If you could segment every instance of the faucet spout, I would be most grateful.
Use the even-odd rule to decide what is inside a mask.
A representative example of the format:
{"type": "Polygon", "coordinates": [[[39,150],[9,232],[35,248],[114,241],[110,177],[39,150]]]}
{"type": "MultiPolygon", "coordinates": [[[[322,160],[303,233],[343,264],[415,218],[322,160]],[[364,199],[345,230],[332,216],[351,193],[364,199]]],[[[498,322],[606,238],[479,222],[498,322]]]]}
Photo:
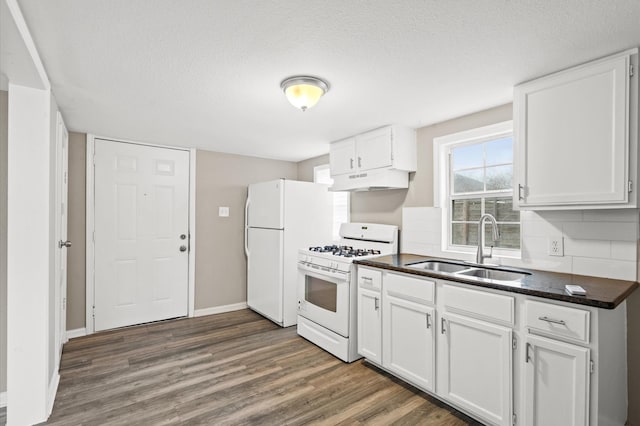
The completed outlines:
{"type": "Polygon", "coordinates": [[[485,220],[489,220],[491,224],[492,228],[492,236],[494,242],[500,240],[500,235],[498,227],[497,222],[494,216],[488,213],[484,213],[480,218],[478,222],[478,247],[476,257],[476,264],[482,264],[486,258],[492,258],[492,246],[489,255],[484,254],[483,231],[483,224],[485,220]]]}

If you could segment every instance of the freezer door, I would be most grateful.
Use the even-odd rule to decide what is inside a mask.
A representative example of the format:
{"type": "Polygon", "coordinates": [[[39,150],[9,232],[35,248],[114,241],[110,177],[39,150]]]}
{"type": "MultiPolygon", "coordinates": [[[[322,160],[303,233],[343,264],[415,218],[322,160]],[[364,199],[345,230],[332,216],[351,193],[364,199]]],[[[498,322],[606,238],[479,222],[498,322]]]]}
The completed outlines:
{"type": "Polygon", "coordinates": [[[248,191],[247,212],[247,225],[250,227],[280,229],[284,229],[284,211],[283,207],[284,193],[284,179],[277,180],[249,185],[248,191]]]}
{"type": "Polygon", "coordinates": [[[267,317],[277,323],[282,325],[283,319],[283,242],[284,231],[271,229],[257,228],[248,228],[248,250],[247,303],[250,308],[267,317]]]}

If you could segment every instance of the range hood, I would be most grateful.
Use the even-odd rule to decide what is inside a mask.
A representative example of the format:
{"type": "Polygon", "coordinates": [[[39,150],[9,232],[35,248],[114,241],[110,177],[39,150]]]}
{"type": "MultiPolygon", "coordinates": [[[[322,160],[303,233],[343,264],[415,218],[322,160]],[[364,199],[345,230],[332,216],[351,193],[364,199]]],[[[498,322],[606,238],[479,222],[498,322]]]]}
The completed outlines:
{"type": "Polygon", "coordinates": [[[409,172],[395,169],[374,169],[363,171],[358,173],[333,176],[334,181],[333,185],[328,189],[331,191],[364,191],[394,189],[406,189],[409,185],[409,172]]]}

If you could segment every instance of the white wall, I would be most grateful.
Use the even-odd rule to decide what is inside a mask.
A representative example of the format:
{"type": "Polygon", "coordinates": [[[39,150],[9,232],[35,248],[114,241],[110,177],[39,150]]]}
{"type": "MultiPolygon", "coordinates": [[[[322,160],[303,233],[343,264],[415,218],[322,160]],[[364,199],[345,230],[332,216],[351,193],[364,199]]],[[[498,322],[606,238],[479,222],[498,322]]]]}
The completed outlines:
{"type": "MultiPolygon", "coordinates": [[[[636,209],[627,210],[571,211],[521,212],[522,252],[522,259],[490,259],[490,263],[576,274],[635,281],[637,272],[639,215],[636,209]],[[548,238],[562,236],[564,240],[564,257],[548,256],[548,238]]],[[[417,254],[474,260],[475,255],[446,252],[441,251],[441,226],[442,220],[441,209],[432,207],[403,208],[403,228],[402,251],[417,254]]]]}
{"type": "Polygon", "coordinates": [[[49,323],[53,285],[51,258],[53,247],[50,230],[52,210],[51,160],[51,119],[55,114],[50,91],[18,86],[10,83],[8,109],[8,227],[7,240],[9,248],[7,259],[7,321],[9,325],[7,332],[7,422],[8,426],[39,423],[47,419],[51,404],[50,385],[57,382],[57,369],[50,365],[51,351],[49,323]]]}

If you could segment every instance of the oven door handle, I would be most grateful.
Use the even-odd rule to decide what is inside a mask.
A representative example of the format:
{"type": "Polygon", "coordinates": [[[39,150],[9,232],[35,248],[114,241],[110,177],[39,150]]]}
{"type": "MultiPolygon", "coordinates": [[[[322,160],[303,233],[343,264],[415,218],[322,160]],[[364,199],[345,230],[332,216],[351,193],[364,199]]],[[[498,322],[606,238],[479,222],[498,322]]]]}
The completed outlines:
{"type": "Polygon", "coordinates": [[[298,269],[306,274],[314,277],[320,279],[328,280],[329,279],[338,284],[347,281],[349,278],[349,273],[344,272],[334,269],[315,267],[310,266],[304,263],[298,263],[298,269]]]}

